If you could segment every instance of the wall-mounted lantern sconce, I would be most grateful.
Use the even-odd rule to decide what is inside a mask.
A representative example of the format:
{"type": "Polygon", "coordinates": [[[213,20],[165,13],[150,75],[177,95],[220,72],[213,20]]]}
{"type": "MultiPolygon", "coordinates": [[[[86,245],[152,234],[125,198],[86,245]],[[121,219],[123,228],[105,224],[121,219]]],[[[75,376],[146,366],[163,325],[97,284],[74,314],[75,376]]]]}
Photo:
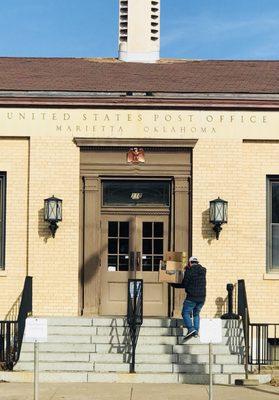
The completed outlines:
{"type": "Polygon", "coordinates": [[[57,222],[63,221],[62,220],[62,200],[57,198],[53,196],[44,200],[44,219],[45,221],[50,223],[49,227],[52,234],[53,239],[55,236],[56,231],[58,228],[57,222]]]}
{"type": "Polygon", "coordinates": [[[213,230],[215,231],[217,241],[219,238],[219,236],[222,229],[221,225],[228,222],[227,221],[228,207],[228,202],[223,200],[218,197],[219,198],[212,201],[210,201],[210,222],[214,225],[213,230]]]}

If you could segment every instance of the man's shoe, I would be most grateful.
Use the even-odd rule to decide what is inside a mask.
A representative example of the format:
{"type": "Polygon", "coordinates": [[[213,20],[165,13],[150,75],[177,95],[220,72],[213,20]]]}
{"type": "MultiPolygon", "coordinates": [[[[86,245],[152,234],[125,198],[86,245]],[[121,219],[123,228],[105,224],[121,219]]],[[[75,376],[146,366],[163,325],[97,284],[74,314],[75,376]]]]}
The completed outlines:
{"type": "Polygon", "coordinates": [[[199,337],[199,333],[197,331],[194,333],[194,337],[197,338],[199,337]]]}
{"type": "Polygon", "coordinates": [[[190,338],[190,337],[194,336],[197,332],[194,328],[193,330],[187,332],[186,336],[183,337],[182,342],[184,342],[190,338]]]}

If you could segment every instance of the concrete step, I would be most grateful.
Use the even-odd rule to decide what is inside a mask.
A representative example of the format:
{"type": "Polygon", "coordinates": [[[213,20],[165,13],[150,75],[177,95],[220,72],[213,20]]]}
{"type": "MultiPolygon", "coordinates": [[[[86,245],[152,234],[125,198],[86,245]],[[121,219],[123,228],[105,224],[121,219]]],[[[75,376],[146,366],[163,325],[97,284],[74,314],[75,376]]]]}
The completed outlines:
{"type": "MultiPolygon", "coordinates": [[[[239,337],[232,338],[230,337],[222,337],[222,343],[219,344],[234,346],[244,346],[244,339],[243,339],[239,337]]],[[[176,343],[174,344],[201,344],[208,347],[208,345],[206,344],[201,343],[200,338],[191,337],[185,341],[183,336],[174,336],[175,339],[176,337],[176,343]]],[[[160,341],[161,340],[164,340],[165,337],[161,337],[160,341]]],[[[139,340],[143,339],[140,336],[139,340]]],[[[149,336],[148,339],[149,341],[149,336]]]]}
{"type": "Polygon", "coordinates": [[[81,335],[48,335],[48,343],[74,343],[87,344],[92,343],[92,336],[81,335]]]}
{"type": "MultiPolygon", "coordinates": [[[[164,318],[144,318],[143,321],[142,327],[176,327],[177,325],[177,321],[176,319],[164,318]]],[[[122,318],[105,318],[99,317],[101,318],[93,318],[93,326],[100,327],[121,327],[126,326],[128,325],[126,319],[122,318]]]]}
{"type": "MultiPolygon", "coordinates": [[[[122,362],[118,363],[88,362],[46,362],[44,361],[39,363],[39,371],[59,371],[63,372],[72,371],[81,372],[79,371],[111,372],[130,372],[130,364],[122,362]]],[[[200,374],[209,374],[209,365],[205,364],[201,365],[197,364],[187,364],[157,363],[159,364],[151,363],[142,363],[136,362],[135,369],[137,373],[147,372],[158,373],[177,373],[200,374]]],[[[215,364],[213,367],[213,373],[244,373],[244,365],[225,365],[215,364]]],[[[33,371],[34,367],[33,362],[20,362],[15,366],[15,371],[33,371]]]]}
{"type": "MultiPolygon", "coordinates": [[[[52,343],[63,344],[99,344],[116,345],[121,346],[128,351],[131,345],[130,338],[129,336],[78,336],[69,336],[53,335],[48,337],[48,344],[54,344],[52,343]]],[[[201,344],[199,338],[190,338],[187,342],[183,342],[183,337],[167,336],[140,336],[138,339],[138,345],[175,345],[179,344],[184,345],[190,345],[199,344],[204,346],[208,346],[205,344],[201,344]]],[[[224,345],[228,345],[231,351],[239,353],[244,344],[242,341],[236,338],[223,338],[222,343],[224,345]]],[[[28,343],[24,343],[22,350],[23,352],[28,350],[33,352],[33,345],[29,345],[28,343]]],[[[44,349],[46,344],[41,344],[40,348],[44,349]]]]}
{"type": "MultiPolygon", "coordinates": [[[[141,373],[142,372],[146,373],[151,372],[159,374],[162,373],[172,373],[173,371],[173,364],[171,363],[164,364],[136,363],[135,365],[135,369],[137,373],[141,373]]],[[[97,372],[129,372],[130,370],[130,364],[113,364],[95,363],[95,366],[94,371],[97,372]]]]}
{"type": "MultiPolygon", "coordinates": [[[[39,361],[63,362],[87,362],[92,361],[90,358],[90,353],[70,353],[64,352],[66,353],[50,352],[40,352],[39,355],[39,361]]],[[[34,360],[34,353],[32,352],[22,352],[20,358],[20,362],[33,362],[34,360]]]]}
{"type": "MultiPolygon", "coordinates": [[[[55,352],[62,353],[60,352],[67,353],[85,353],[96,352],[96,344],[85,343],[40,343],[39,346],[39,351],[42,352],[55,352]]],[[[34,345],[31,343],[23,343],[21,353],[22,354],[26,352],[33,352],[34,350],[34,345]]]]}
{"type": "MultiPolygon", "coordinates": [[[[210,383],[208,374],[196,374],[174,373],[162,373],[158,374],[150,373],[138,373],[134,374],[122,373],[107,373],[85,372],[40,372],[40,382],[104,382],[133,383],[173,383],[206,384],[210,383]]],[[[0,371],[0,381],[15,382],[33,382],[33,372],[12,372],[0,371]]],[[[213,380],[215,384],[234,384],[236,379],[240,379],[246,376],[243,374],[215,374],[213,380]]],[[[270,382],[271,378],[271,374],[262,374],[260,375],[249,375],[250,379],[258,378],[261,384],[270,382]]]]}
{"type": "MultiPolygon", "coordinates": [[[[178,358],[178,363],[181,364],[207,364],[209,361],[209,355],[207,354],[177,354],[178,358]]],[[[238,365],[240,360],[238,355],[227,354],[229,355],[215,355],[213,356],[213,360],[214,364],[234,364],[238,365]]]]}
{"type": "MultiPolygon", "coordinates": [[[[139,332],[139,336],[182,336],[186,334],[186,328],[155,327],[141,327],[139,332]]],[[[129,327],[96,327],[97,330],[96,335],[115,336],[129,336],[129,327]]],[[[233,329],[222,328],[222,335],[225,337],[238,337],[242,335],[242,329],[238,328],[233,329]]],[[[68,333],[65,326],[64,328],[65,330],[61,329],[61,334],[66,333],[71,334],[69,331],[68,333]]]]}
{"type": "MultiPolygon", "coordinates": [[[[180,344],[184,344],[183,337],[171,336],[158,336],[152,335],[154,336],[138,336],[138,344],[173,344],[171,345],[180,344]]],[[[90,343],[102,343],[107,344],[114,343],[112,344],[130,345],[130,336],[128,335],[124,336],[122,335],[98,335],[90,337],[90,343]]],[[[68,336],[57,335],[49,336],[49,342],[53,342],[58,343],[62,342],[75,343],[88,343],[89,337],[81,335],[77,340],[76,337],[68,336]]],[[[237,337],[223,337],[222,344],[227,344],[233,346],[239,346],[244,345],[244,339],[237,337]]],[[[200,339],[194,337],[187,340],[187,344],[200,344],[200,339]]]]}
{"type": "Polygon", "coordinates": [[[107,317],[94,317],[92,321],[92,325],[98,327],[121,327],[129,325],[127,323],[127,322],[126,318],[116,317],[111,317],[113,318],[107,317]]]}
{"type": "MultiPolygon", "coordinates": [[[[173,336],[140,336],[137,343],[140,344],[168,344],[173,345],[177,344],[177,337],[173,336]]],[[[92,337],[92,343],[109,344],[113,343],[114,344],[125,344],[128,346],[130,343],[130,337],[128,336],[116,336],[118,335],[110,336],[105,335],[103,336],[96,336],[92,337]]]]}
{"type": "MultiPolygon", "coordinates": [[[[52,343],[40,343],[39,348],[41,352],[57,352],[59,353],[63,352],[77,353],[85,352],[95,353],[93,352],[102,353],[122,353],[130,349],[128,345],[120,343],[82,343],[76,342],[62,343],[53,341],[52,343]]],[[[137,354],[163,354],[180,353],[207,354],[208,350],[208,346],[204,344],[199,343],[193,339],[193,341],[183,345],[161,344],[152,344],[152,340],[150,344],[141,344],[147,342],[139,340],[137,347],[137,354]]],[[[230,354],[228,346],[222,345],[213,345],[213,352],[216,354],[230,354]]],[[[29,352],[33,352],[35,346],[31,343],[23,343],[21,353],[29,352]]],[[[173,338],[169,337],[166,341],[173,342],[173,338]]],[[[163,338],[161,342],[164,342],[163,338]]]]}
{"type": "Polygon", "coordinates": [[[107,374],[109,373],[96,373],[88,373],[88,382],[106,382],[129,383],[156,383],[160,384],[165,383],[179,383],[178,374],[172,373],[163,373],[159,374],[149,373],[141,373],[131,374],[125,373],[121,374],[113,373],[107,374]]]}
{"type": "MultiPolygon", "coordinates": [[[[68,353],[46,352],[40,352],[39,356],[39,360],[43,362],[88,362],[117,363],[130,362],[131,358],[131,355],[127,353],[122,354],[102,353],[68,353]]],[[[208,355],[206,354],[195,355],[191,354],[136,354],[136,363],[151,363],[158,364],[163,363],[194,364],[208,364],[208,355]]],[[[215,355],[213,358],[215,364],[239,365],[239,355],[215,355]]],[[[33,362],[34,358],[33,352],[25,352],[21,354],[20,362],[33,362]]]]}
{"type": "MultiPolygon", "coordinates": [[[[243,332],[242,328],[224,328],[223,326],[222,331],[222,336],[225,337],[230,336],[234,337],[243,336],[243,332]]],[[[173,328],[172,333],[174,335],[179,336],[186,335],[187,331],[187,329],[183,327],[175,328],[173,328]]]]}
{"type": "MultiPolygon", "coordinates": [[[[39,371],[78,371],[76,372],[83,371],[93,371],[94,369],[94,363],[90,362],[40,362],[39,365],[39,371]]],[[[34,368],[34,363],[32,362],[18,362],[14,369],[16,371],[32,371],[34,368]]]]}
{"type": "MultiPolygon", "coordinates": [[[[116,317],[118,318],[112,317],[96,317],[92,318],[76,317],[47,317],[48,322],[48,326],[83,326],[106,327],[120,327],[127,326],[127,322],[126,318],[116,317]]],[[[177,327],[177,320],[168,318],[144,318],[142,327],[177,327]]]]}
{"type": "MultiPolygon", "coordinates": [[[[209,374],[197,374],[175,373],[163,373],[159,374],[149,373],[123,374],[111,373],[88,373],[88,382],[106,382],[147,383],[155,383],[159,384],[166,383],[175,383],[200,384],[209,384],[209,374]]],[[[214,384],[234,384],[236,379],[244,378],[245,374],[213,374],[213,380],[214,384]]],[[[265,376],[260,379],[266,382],[270,381],[270,376],[265,376]]]]}
{"type": "Polygon", "coordinates": [[[78,335],[82,336],[84,335],[89,336],[96,335],[97,333],[97,328],[92,326],[77,326],[79,325],[73,326],[65,326],[52,325],[48,326],[48,336],[53,335],[63,335],[67,336],[78,335]]]}
{"type": "MultiPolygon", "coordinates": [[[[242,328],[242,322],[239,318],[239,320],[221,320],[222,322],[222,327],[225,328],[242,328]]],[[[184,325],[184,323],[182,319],[176,319],[176,326],[179,327],[183,327],[184,325]]]]}
{"type": "MultiPolygon", "coordinates": [[[[170,336],[174,334],[177,328],[161,327],[142,327],[139,332],[139,336],[166,336],[164,335],[170,336]]],[[[97,327],[97,335],[109,335],[116,336],[129,335],[129,328],[127,327],[97,327]]]]}
{"type": "MultiPolygon", "coordinates": [[[[69,335],[63,335],[62,331],[58,334],[59,328],[55,327],[55,333],[49,335],[48,342],[53,343],[102,343],[107,344],[111,343],[118,344],[130,344],[130,337],[128,334],[124,336],[123,335],[119,335],[115,332],[111,335],[96,335],[88,336],[85,331],[77,338],[77,334],[71,334],[74,332],[69,332],[68,331],[69,335]]],[[[169,335],[161,336],[153,335],[149,336],[145,335],[140,335],[138,338],[138,343],[141,344],[183,344],[183,336],[173,336],[169,335]]],[[[236,337],[223,337],[222,342],[224,344],[228,344],[232,346],[239,346],[244,345],[244,338],[236,337]]],[[[199,344],[200,342],[199,338],[190,338],[186,343],[199,344]]],[[[88,327],[84,327],[82,328],[88,329],[88,327]]],[[[90,329],[97,329],[95,328],[89,328],[90,329]]],[[[74,329],[78,329],[75,326],[74,329]]]]}
{"type": "MultiPolygon", "coordinates": [[[[49,326],[76,326],[107,326],[105,327],[114,326],[123,326],[127,325],[126,317],[95,317],[91,318],[81,317],[42,317],[47,318],[49,326]]],[[[184,325],[182,319],[170,318],[151,318],[147,317],[143,319],[143,326],[150,327],[179,327],[184,325]]],[[[222,320],[222,324],[224,328],[242,327],[242,320],[222,320]]]]}
{"type": "MultiPolygon", "coordinates": [[[[184,323],[182,319],[168,318],[144,318],[143,321],[142,327],[183,327],[184,323]]],[[[111,326],[116,326],[120,327],[123,326],[127,326],[127,322],[125,318],[116,318],[102,317],[93,318],[93,326],[102,326],[106,327],[111,326]]],[[[223,328],[242,328],[242,320],[222,320],[222,324],[223,328]]]]}
{"type": "MultiPolygon", "coordinates": [[[[137,346],[136,353],[139,354],[154,354],[152,355],[161,354],[172,354],[173,352],[173,346],[171,345],[160,344],[156,345],[157,344],[152,345],[138,344],[137,346]]],[[[99,353],[123,353],[127,352],[127,350],[126,346],[114,344],[96,344],[96,352],[99,353]]]]}
{"type": "MultiPolygon", "coordinates": [[[[112,363],[126,363],[131,361],[131,354],[115,354],[81,353],[61,353],[43,352],[39,352],[39,360],[42,362],[87,362],[112,363]]],[[[146,363],[161,364],[174,363],[178,361],[178,355],[174,354],[159,354],[155,355],[143,354],[137,354],[136,359],[137,363],[146,363]]],[[[34,361],[34,355],[32,351],[27,353],[22,353],[20,360],[21,363],[34,361]]]]}
{"type": "MultiPolygon", "coordinates": [[[[72,382],[70,383],[79,382],[88,382],[88,372],[41,372],[39,378],[41,383],[48,382],[56,382],[63,383],[72,382]]],[[[0,381],[12,382],[29,383],[33,383],[34,375],[33,371],[27,371],[5,372],[0,371],[0,381]]]]}
{"type": "MultiPolygon", "coordinates": [[[[185,353],[190,354],[208,354],[208,345],[200,344],[185,344],[183,345],[177,345],[173,346],[173,352],[176,353],[181,354],[185,353]]],[[[225,355],[230,354],[229,348],[225,345],[220,344],[212,345],[213,349],[213,354],[221,354],[225,355]]]]}
{"type": "MultiPolygon", "coordinates": [[[[175,364],[173,367],[173,372],[178,373],[197,374],[208,374],[209,372],[209,365],[207,364],[175,364]]],[[[221,370],[222,366],[218,364],[219,365],[213,365],[212,368],[214,374],[217,373],[221,373],[221,370]]]]}
{"type": "MultiPolygon", "coordinates": [[[[179,373],[178,376],[179,383],[186,384],[197,384],[208,385],[209,383],[209,374],[203,373],[199,374],[195,374],[179,373]]],[[[217,373],[213,375],[213,383],[216,384],[226,385],[229,384],[235,384],[235,379],[241,379],[245,377],[245,374],[225,374],[217,373]]]]}
{"type": "Polygon", "coordinates": [[[124,372],[129,373],[130,369],[130,364],[126,363],[112,364],[114,363],[103,363],[99,362],[101,363],[95,363],[95,366],[94,371],[97,372],[101,372],[112,373],[110,372],[117,373],[122,373],[124,372]]]}
{"type": "Polygon", "coordinates": [[[78,317],[41,317],[43,318],[47,318],[48,327],[51,326],[93,326],[93,320],[92,318],[78,317]]]}
{"type": "MultiPolygon", "coordinates": [[[[191,374],[209,374],[209,364],[174,364],[173,369],[174,372],[186,373],[191,374]]],[[[233,364],[231,365],[214,364],[213,363],[212,370],[214,374],[223,373],[245,373],[245,370],[243,365],[237,365],[233,364]]]]}
{"type": "MultiPolygon", "coordinates": [[[[140,343],[151,344],[174,344],[172,345],[179,344],[185,344],[183,343],[192,344],[201,344],[199,336],[198,338],[192,337],[185,342],[183,342],[183,336],[139,336],[138,341],[139,345],[140,343]]],[[[243,339],[238,337],[223,337],[222,340],[222,344],[225,345],[233,345],[237,346],[244,345],[244,337],[243,339]]],[[[116,339],[112,336],[108,336],[106,337],[111,339],[112,341],[116,339]]],[[[100,338],[96,339],[98,337],[94,337],[93,339],[92,337],[92,342],[94,342],[100,338]]],[[[119,339],[121,337],[118,337],[118,341],[119,339]]],[[[103,338],[106,338],[104,335],[103,338]]]]}
{"type": "MultiPolygon", "coordinates": [[[[95,363],[93,362],[112,363],[122,363],[129,362],[131,358],[130,354],[117,354],[79,353],[63,353],[43,352],[39,352],[39,360],[43,362],[79,362],[88,362],[95,363]]],[[[34,362],[34,354],[30,352],[21,354],[20,362],[34,362]]],[[[159,355],[155,358],[160,357],[157,362],[167,362],[172,360],[176,361],[177,358],[176,355],[159,355]]],[[[140,355],[136,357],[140,361],[140,355]]]]}
{"type": "MultiPolygon", "coordinates": [[[[155,364],[169,364],[177,362],[178,356],[174,354],[159,354],[155,355],[143,354],[136,354],[136,360],[137,364],[146,364],[150,363],[155,364]]],[[[94,353],[90,355],[90,361],[98,362],[103,364],[108,363],[121,363],[125,362],[130,363],[131,361],[131,354],[100,354],[94,353]]]]}

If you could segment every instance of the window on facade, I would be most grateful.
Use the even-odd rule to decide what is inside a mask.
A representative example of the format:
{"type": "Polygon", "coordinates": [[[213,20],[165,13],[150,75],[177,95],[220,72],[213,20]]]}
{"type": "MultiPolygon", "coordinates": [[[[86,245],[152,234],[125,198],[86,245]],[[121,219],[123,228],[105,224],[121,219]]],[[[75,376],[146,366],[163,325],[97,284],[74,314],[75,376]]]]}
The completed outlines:
{"type": "Polygon", "coordinates": [[[6,202],[6,173],[0,172],[0,268],[1,270],[5,269],[5,212],[6,206],[5,208],[6,202]]]}
{"type": "Polygon", "coordinates": [[[268,177],[268,200],[267,204],[268,228],[267,242],[268,268],[269,271],[274,271],[279,272],[279,177],[268,177]]]}

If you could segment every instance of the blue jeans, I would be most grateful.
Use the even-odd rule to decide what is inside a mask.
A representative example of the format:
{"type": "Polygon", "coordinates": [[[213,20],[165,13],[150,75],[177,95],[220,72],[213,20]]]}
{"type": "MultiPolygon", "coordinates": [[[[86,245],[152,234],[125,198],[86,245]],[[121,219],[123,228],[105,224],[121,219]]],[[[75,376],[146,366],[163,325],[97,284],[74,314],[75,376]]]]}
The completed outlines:
{"type": "Polygon", "coordinates": [[[182,311],[182,315],[184,322],[185,327],[190,331],[194,330],[195,329],[198,333],[199,329],[200,321],[200,317],[199,315],[202,308],[204,304],[204,302],[199,302],[191,301],[186,298],[184,301],[182,311]],[[193,312],[193,323],[192,320],[191,315],[193,312]]]}

